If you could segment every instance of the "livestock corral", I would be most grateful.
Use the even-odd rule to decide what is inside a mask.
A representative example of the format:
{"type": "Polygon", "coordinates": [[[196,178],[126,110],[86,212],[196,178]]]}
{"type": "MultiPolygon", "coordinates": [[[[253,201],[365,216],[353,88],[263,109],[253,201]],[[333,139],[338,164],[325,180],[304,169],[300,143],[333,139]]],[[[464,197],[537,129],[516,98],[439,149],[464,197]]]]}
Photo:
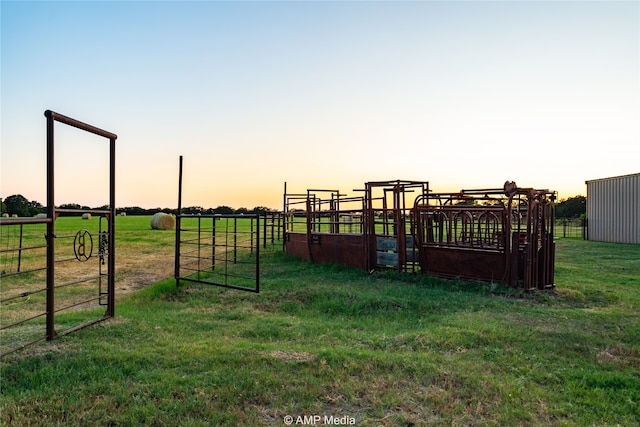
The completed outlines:
{"type": "MultiPolygon", "coordinates": [[[[265,245],[267,229],[271,232],[271,241],[281,236],[286,254],[320,263],[342,264],[367,270],[386,269],[448,277],[496,282],[527,290],[554,287],[554,245],[553,236],[555,191],[518,188],[514,182],[506,182],[502,189],[463,190],[457,193],[433,193],[428,182],[399,180],[367,182],[358,196],[348,196],[337,190],[308,190],[302,194],[289,194],[285,186],[283,211],[264,218],[261,225],[260,215],[234,216],[212,215],[208,217],[190,218],[182,213],[182,159],[180,155],[178,207],[176,218],[160,213],[151,219],[151,228],[175,230],[174,275],[176,283],[193,282],[259,292],[260,272],[260,235],[265,245]],[[230,266],[245,266],[242,274],[229,272],[230,266]],[[238,228],[238,221],[250,223],[247,229],[238,228]]],[[[115,310],[116,255],[115,162],[116,134],[47,109],[47,215],[41,218],[3,219],[0,224],[7,242],[2,251],[3,263],[0,305],[22,304],[32,298],[41,302],[32,310],[9,310],[12,316],[3,316],[0,327],[4,342],[11,342],[0,354],[4,355],[36,342],[55,338],[113,317],[115,310]],[[104,208],[77,212],[55,207],[55,126],[57,122],[103,138],[109,143],[108,172],[109,204],[104,208]],[[86,221],[96,216],[97,229],[82,228],[63,234],[55,229],[58,216],[78,213],[86,221]],[[57,312],[104,305],[104,312],[64,325],[56,324],[57,312]],[[44,227],[46,232],[37,231],[34,243],[25,243],[24,226],[44,227]],[[75,291],[88,283],[99,291],[85,295],[75,291]],[[25,341],[22,330],[33,325],[35,333],[25,341]],[[55,243],[68,238],[73,244],[61,247],[55,243]],[[22,266],[23,256],[27,255],[29,267],[22,266]]]]}
{"type": "Polygon", "coordinates": [[[499,282],[510,286],[528,290],[554,287],[554,213],[555,191],[521,188],[512,182],[506,182],[502,188],[465,190],[455,193],[436,193],[430,191],[428,182],[395,180],[391,181],[366,183],[361,196],[351,197],[343,194],[338,190],[309,190],[301,194],[285,194],[285,220],[284,247],[288,254],[316,262],[339,263],[365,269],[390,268],[403,272],[418,272],[446,277],[499,282]]]}

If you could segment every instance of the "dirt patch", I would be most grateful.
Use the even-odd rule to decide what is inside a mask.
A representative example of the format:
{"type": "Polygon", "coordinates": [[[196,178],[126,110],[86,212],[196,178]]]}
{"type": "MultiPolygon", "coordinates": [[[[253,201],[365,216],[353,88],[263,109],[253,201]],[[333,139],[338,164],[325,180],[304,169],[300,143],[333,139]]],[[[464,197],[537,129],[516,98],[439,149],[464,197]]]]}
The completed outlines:
{"type": "Polygon", "coordinates": [[[140,289],[164,279],[168,277],[163,276],[154,273],[142,271],[134,271],[126,274],[126,275],[116,282],[116,291],[119,293],[125,293],[134,291],[140,289]]]}
{"type": "Polygon", "coordinates": [[[598,353],[597,360],[599,364],[608,364],[620,367],[636,368],[640,368],[640,352],[634,350],[634,349],[621,345],[617,345],[615,346],[610,346],[598,353]]]}
{"type": "Polygon", "coordinates": [[[135,291],[165,279],[174,277],[174,259],[173,248],[168,248],[170,249],[163,252],[153,253],[135,253],[133,250],[128,253],[118,253],[116,260],[116,293],[120,295],[135,291]]]}

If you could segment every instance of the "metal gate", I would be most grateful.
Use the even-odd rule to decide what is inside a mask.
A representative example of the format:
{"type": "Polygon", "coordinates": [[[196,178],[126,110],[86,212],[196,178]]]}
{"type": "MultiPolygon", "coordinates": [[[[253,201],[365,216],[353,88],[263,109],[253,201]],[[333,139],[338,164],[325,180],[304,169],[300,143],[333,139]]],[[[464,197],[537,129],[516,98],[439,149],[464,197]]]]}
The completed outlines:
{"type": "Polygon", "coordinates": [[[469,190],[463,190],[457,193],[431,193],[415,200],[414,215],[416,239],[420,252],[420,265],[422,273],[448,277],[456,277],[464,279],[500,282],[512,287],[528,290],[554,288],[555,245],[553,240],[554,230],[554,204],[557,193],[546,189],[518,188],[514,182],[506,182],[504,188],[469,190]]]}
{"type": "Polygon", "coordinates": [[[47,215],[42,218],[13,218],[0,221],[1,241],[6,243],[1,252],[3,267],[0,274],[0,356],[4,356],[32,344],[45,340],[51,340],[114,316],[115,298],[115,145],[117,135],[48,110],[44,112],[47,120],[47,215]],[[109,139],[109,204],[107,208],[82,210],[55,208],[55,198],[54,125],[55,121],[109,139]],[[68,220],[64,228],[57,229],[56,225],[61,215],[78,215],[68,220]],[[107,307],[95,312],[101,306],[107,307]]]}
{"type": "Polygon", "coordinates": [[[179,178],[178,213],[176,217],[175,272],[176,285],[180,286],[182,281],[223,287],[258,293],[259,289],[260,227],[260,214],[254,214],[182,214],[182,157],[180,155],[179,178]]]}
{"type": "Polygon", "coordinates": [[[396,181],[370,182],[365,183],[366,213],[366,222],[368,229],[368,250],[370,254],[370,269],[379,268],[392,268],[402,272],[416,272],[418,265],[418,254],[411,229],[410,210],[411,203],[406,201],[408,193],[414,193],[410,200],[429,194],[429,184],[425,181],[414,181],[394,180],[396,181]]]}

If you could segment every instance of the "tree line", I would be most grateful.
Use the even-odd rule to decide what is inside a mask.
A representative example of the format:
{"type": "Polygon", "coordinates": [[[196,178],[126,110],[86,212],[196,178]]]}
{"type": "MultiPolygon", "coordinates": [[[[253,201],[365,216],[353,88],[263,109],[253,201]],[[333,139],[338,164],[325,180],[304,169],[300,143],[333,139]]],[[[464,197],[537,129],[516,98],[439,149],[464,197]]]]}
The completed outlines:
{"type": "MultiPolygon", "coordinates": [[[[21,217],[27,217],[34,216],[40,213],[46,213],[46,207],[36,201],[29,201],[20,194],[10,196],[4,199],[0,199],[1,214],[17,215],[21,217]]],[[[567,199],[563,199],[556,203],[555,214],[556,218],[584,218],[586,215],[586,196],[575,196],[567,199]]],[[[259,206],[249,209],[243,207],[236,209],[226,206],[219,206],[215,208],[204,208],[200,206],[183,207],[183,214],[232,214],[261,213],[276,211],[267,207],[259,206]]],[[[150,209],[135,206],[131,207],[118,208],[116,213],[123,213],[127,215],[152,215],[158,212],[177,214],[177,209],[163,208],[158,207],[150,209]]],[[[61,209],[72,209],[80,211],[94,209],[107,210],[110,208],[106,205],[93,208],[73,203],[57,206],[61,209]]],[[[77,214],[81,216],[81,211],[77,214]]]]}
{"type": "Polygon", "coordinates": [[[570,219],[571,218],[586,218],[586,196],[577,195],[579,196],[571,197],[566,199],[562,199],[556,204],[555,209],[555,214],[556,218],[570,219]]]}
{"type": "MultiPolygon", "coordinates": [[[[4,199],[0,198],[0,211],[1,215],[8,214],[9,216],[30,217],[46,212],[46,206],[36,201],[30,201],[23,196],[19,194],[9,196],[4,199]]],[[[262,206],[257,206],[251,209],[242,207],[237,209],[232,208],[228,206],[219,206],[215,208],[204,208],[200,206],[192,206],[182,208],[182,214],[237,214],[256,213],[261,214],[275,210],[262,206]]],[[[165,208],[158,207],[149,209],[136,206],[132,207],[116,208],[117,214],[136,215],[152,215],[158,212],[177,214],[177,209],[165,208]]],[[[68,209],[79,210],[77,215],[81,215],[83,211],[94,209],[99,210],[109,210],[108,205],[90,208],[91,207],[74,203],[69,203],[58,206],[59,209],[68,209]]],[[[74,215],[66,213],[63,215],[74,215]]]]}

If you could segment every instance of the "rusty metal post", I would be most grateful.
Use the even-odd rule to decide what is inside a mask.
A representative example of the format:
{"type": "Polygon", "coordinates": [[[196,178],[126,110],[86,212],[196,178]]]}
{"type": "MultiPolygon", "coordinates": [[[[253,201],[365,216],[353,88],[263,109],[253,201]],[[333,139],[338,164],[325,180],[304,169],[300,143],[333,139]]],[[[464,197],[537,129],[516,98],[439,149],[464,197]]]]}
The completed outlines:
{"type": "Polygon", "coordinates": [[[401,202],[401,190],[403,193],[404,189],[401,185],[397,184],[393,186],[394,212],[394,216],[395,228],[394,232],[397,243],[396,250],[398,255],[397,268],[399,273],[404,271],[406,264],[406,226],[404,220],[404,206],[401,202]]]}
{"type": "Polygon", "coordinates": [[[367,231],[366,241],[367,249],[367,255],[369,263],[367,269],[370,273],[375,268],[376,264],[376,221],[373,197],[373,186],[369,183],[365,183],[367,203],[367,214],[365,219],[367,231]]]}
{"type": "Polygon", "coordinates": [[[180,249],[181,229],[182,207],[182,181],[183,161],[183,157],[181,154],[179,157],[179,166],[178,189],[178,202],[176,220],[175,248],[174,257],[174,277],[176,281],[176,286],[179,287],[180,285],[180,249]]]}
{"type": "Polygon", "coordinates": [[[233,220],[233,264],[237,264],[237,253],[238,249],[237,240],[237,217],[234,217],[233,220]]]}
{"type": "Polygon", "coordinates": [[[23,243],[23,224],[20,224],[19,229],[19,248],[18,253],[17,270],[18,274],[20,272],[21,268],[22,250],[23,251],[22,247],[23,243]]]}
{"type": "MultiPolygon", "coordinates": [[[[507,194],[508,198],[505,207],[504,219],[502,232],[505,250],[505,270],[509,275],[508,282],[509,286],[514,287],[517,285],[518,275],[518,251],[519,249],[518,240],[513,233],[512,219],[513,199],[516,193],[507,194]]],[[[519,220],[518,222],[518,229],[519,227],[519,220]]]]}
{"type": "Polygon", "coordinates": [[[108,292],[106,316],[112,318],[115,314],[115,264],[116,253],[115,244],[115,219],[116,221],[115,195],[116,191],[115,186],[116,181],[115,174],[115,165],[116,135],[109,136],[110,142],[110,193],[109,210],[110,212],[108,220],[109,247],[108,266],[109,275],[108,278],[108,292]]]}
{"type": "Polygon", "coordinates": [[[211,270],[215,272],[216,266],[216,225],[217,219],[214,215],[214,217],[212,217],[212,255],[211,253],[212,261],[212,266],[211,270]]]}
{"type": "Polygon", "coordinates": [[[47,275],[46,280],[46,337],[49,341],[55,339],[56,334],[55,329],[54,317],[55,309],[55,283],[54,279],[55,257],[55,191],[54,180],[55,176],[54,171],[54,121],[53,114],[49,109],[45,113],[47,121],[47,216],[49,220],[47,227],[46,239],[47,243],[46,266],[47,275]]]}
{"type": "Polygon", "coordinates": [[[283,227],[282,246],[282,250],[286,253],[286,238],[288,231],[288,218],[287,189],[287,183],[285,180],[284,184],[283,203],[283,209],[282,211],[284,216],[283,219],[283,227]]]}
{"type": "MultiPolygon", "coordinates": [[[[263,247],[266,248],[267,242],[267,223],[268,225],[267,217],[268,213],[266,211],[262,213],[262,215],[264,219],[263,242],[263,247]]],[[[273,245],[273,226],[271,228],[271,242],[273,245]]],[[[258,229],[258,242],[259,240],[259,233],[260,229],[258,229]]],[[[273,221],[270,223],[273,225],[273,221]]]]}
{"type": "Polygon", "coordinates": [[[312,242],[312,227],[311,210],[312,208],[309,194],[307,194],[306,205],[306,223],[307,245],[308,257],[313,263],[312,242]]]}
{"type": "MultiPolygon", "coordinates": [[[[256,268],[255,273],[256,283],[255,292],[259,294],[260,286],[260,246],[258,242],[258,235],[256,235],[256,251],[255,255],[256,259],[256,268]]],[[[260,215],[256,215],[256,226],[257,232],[259,235],[260,225],[260,215]]],[[[252,222],[253,224],[253,219],[252,222]]]]}

